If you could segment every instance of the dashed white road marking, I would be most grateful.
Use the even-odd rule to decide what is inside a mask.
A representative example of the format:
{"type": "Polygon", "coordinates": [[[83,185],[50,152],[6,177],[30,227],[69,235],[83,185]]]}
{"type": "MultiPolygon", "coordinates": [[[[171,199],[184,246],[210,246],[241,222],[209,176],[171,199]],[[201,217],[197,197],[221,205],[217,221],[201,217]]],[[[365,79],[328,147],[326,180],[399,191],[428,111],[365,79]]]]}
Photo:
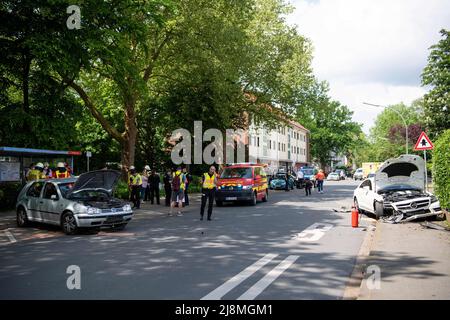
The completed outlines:
{"type": "Polygon", "coordinates": [[[312,242],[317,241],[324,236],[326,231],[330,230],[334,226],[332,224],[324,223],[314,223],[314,224],[310,226],[301,232],[296,235],[295,238],[301,241],[308,242],[312,242]]]}
{"type": "Polygon", "coordinates": [[[279,255],[275,254],[266,254],[265,256],[254,263],[248,267],[238,274],[233,277],[211,292],[202,298],[200,300],[219,300],[226,294],[245,280],[257,271],[262,267],[279,255]]]}
{"type": "Polygon", "coordinates": [[[7,229],[4,232],[5,234],[8,238],[11,243],[13,243],[17,242],[17,241],[12,233],[7,229]]]}
{"type": "Polygon", "coordinates": [[[290,255],[273,269],[269,272],[261,279],[236,300],[253,300],[262,292],[274,281],[286,270],[300,257],[295,255],[290,255]]]}

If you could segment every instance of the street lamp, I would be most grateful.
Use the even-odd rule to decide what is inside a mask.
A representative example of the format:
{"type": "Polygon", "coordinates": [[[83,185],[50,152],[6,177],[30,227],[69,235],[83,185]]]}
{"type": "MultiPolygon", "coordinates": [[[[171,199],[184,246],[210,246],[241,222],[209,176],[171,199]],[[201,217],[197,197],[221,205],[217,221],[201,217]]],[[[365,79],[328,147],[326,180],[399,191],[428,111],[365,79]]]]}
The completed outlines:
{"type": "MultiPolygon", "coordinates": [[[[406,154],[408,154],[408,127],[407,123],[405,119],[401,114],[401,113],[394,109],[395,108],[390,108],[390,110],[395,111],[393,112],[397,113],[404,123],[406,131],[406,154]]],[[[368,105],[385,109],[386,107],[382,105],[373,104],[365,102],[363,102],[363,104],[368,105]]]]}

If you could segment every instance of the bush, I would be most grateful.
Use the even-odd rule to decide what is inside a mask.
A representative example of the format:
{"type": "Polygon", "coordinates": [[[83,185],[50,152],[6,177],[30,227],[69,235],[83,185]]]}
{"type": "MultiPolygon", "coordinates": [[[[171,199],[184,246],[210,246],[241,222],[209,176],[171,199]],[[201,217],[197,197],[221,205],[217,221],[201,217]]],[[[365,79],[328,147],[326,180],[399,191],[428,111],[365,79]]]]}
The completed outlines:
{"type": "Polygon", "coordinates": [[[17,198],[22,188],[22,183],[8,182],[6,183],[0,183],[0,210],[4,210],[13,209],[15,206],[17,198]]]}
{"type": "Polygon", "coordinates": [[[121,180],[120,180],[116,186],[116,188],[114,194],[115,197],[126,200],[129,200],[129,192],[127,183],[121,180]]]}
{"type": "Polygon", "coordinates": [[[435,144],[435,147],[433,151],[433,176],[435,188],[435,193],[440,201],[441,207],[449,211],[450,207],[450,129],[443,132],[438,138],[435,144]]]}

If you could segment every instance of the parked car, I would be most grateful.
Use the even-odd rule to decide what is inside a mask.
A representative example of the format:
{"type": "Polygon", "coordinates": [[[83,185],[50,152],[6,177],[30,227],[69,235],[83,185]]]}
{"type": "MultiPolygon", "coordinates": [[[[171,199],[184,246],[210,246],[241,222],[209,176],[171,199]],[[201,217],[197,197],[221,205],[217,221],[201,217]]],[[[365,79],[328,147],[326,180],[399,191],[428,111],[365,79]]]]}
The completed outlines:
{"type": "Polygon", "coordinates": [[[356,180],[362,180],[364,179],[364,175],[363,168],[358,168],[353,175],[353,179],[356,180]]]}
{"type": "Polygon", "coordinates": [[[24,227],[31,221],[57,225],[67,234],[74,234],[81,228],[93,228],[108,227],[122,230],[132,218],[133,212],[129,203],[113,197],[113,190],[120,176],[120,172],[111,170],[100,170],[85,173],[76,178],[39,180],[28,183],[20,192],[16,206],[18,227],[24,227]]]}
{"type": "Polygon", "coordinates": [[[418,214],[431,215],[439,214],[441,210],[439,202],[435,196],[428,192],[424,191],[424,162],[421,157],[414,155],[403,155],[397,158],[390,159],[383,163],[374,176],[366,179],[358,186],[354,192],[354,202],[359,211],[368,212],[373,214],[378,218],[384,215],[390,215],[398,213],[410,216],[418,214]]]}
{"type": "Polygon", "coordinates": [[[346,171],[342,169],[335,169],[337,170],[333,171],[339,175],[339,179],[341,180],[345,180],[346,176],[346,171]]]}
{"type": "Polygon", "coordinates": [[[327,180],[334,181],[339,181],[341,180],[340,175],[340,174],[336,172],[332,172],[328,174],[327,179],[327,180]]]}
{"type": "MultiPolygon", "coordinates": [[[[280,173],[275,176],[275,177],[271,179],[270,184],[270,189],[285,189],[286,187],[286,174],[282,174],[280,173]]],[[[295,180],[294,176],[290,175],[288,177],[288,188],[292,190],[293,188],[294,190],[295,180]]]]}
{"type": "Polygon", "coordinates": [[[245,201],[249,202],[252,205],[256,205],[257,201],[260,200],[264,202],[268,201],[269,194],[268,189],[268,179],[263,165],[259,164],[242,163],[240,164],[234,164],[226,166],[218,179],[218,183],[215,197],[217,206],[222,206],[224,202],[245,201]]]}

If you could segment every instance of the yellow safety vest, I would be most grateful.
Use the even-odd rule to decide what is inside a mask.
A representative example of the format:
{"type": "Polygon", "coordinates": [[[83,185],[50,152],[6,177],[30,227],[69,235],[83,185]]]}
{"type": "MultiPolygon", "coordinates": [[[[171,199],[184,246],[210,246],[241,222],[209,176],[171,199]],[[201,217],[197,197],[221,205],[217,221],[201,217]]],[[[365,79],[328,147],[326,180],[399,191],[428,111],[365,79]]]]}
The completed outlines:
{"type": "Polygon", "coordinates": [[[204,173],[204,177],[203,188],[208,189],[213,189],[215,186],[215,179],[216,175],[214,174],[213,173],[212,177],[208,174],[210,173],[204,173]]]}
{"type": "Polygon", "coordinates": [[[143,185],[142,184],[142,179],[140,175],[138,174],[136,175],[131,175],[130,178],[132,187],[133,186],[143,185]]]}
{"type": "Polygon", "coordinates": [[[67,170],[63,172],[62,172],[58,170],[55,173],[55,178],[59,179],[66,178],[70,177],[70,175],[68,171],[67,170]]]}
{"type": "Polygon", "coordinates": [[[28,175],[28,181],[32,181],[41,179],[45,179],[45,175],[40,171],[36,169],[33,169],[32,171],[31,169],[28,175]]]}
{"type": "Polygon", "coordinates": [[[181,171],[177,171],[173,174],[173,178],[175,178],[175,176],[179,176],[180,180],[180,190],[184,190],[185,188],[185,182],[183,182],[183,177],[185,177],[185,176],[181,171]]]}

